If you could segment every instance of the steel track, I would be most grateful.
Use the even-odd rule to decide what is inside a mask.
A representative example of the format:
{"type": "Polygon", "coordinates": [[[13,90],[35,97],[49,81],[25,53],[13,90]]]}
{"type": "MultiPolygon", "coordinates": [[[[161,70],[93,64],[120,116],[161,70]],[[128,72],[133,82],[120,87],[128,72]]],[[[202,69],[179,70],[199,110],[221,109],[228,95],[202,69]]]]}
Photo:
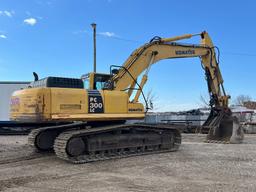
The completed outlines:
{"type": "MultiPolygon", "coordinates": [[[[72,123],[64,125],[51,126],[39,128],[32,130],[28,136],[28,144],[33,147],[34,147],[35,150],[39,152],[42,151],[38,147],[36,143],[37,139],[37,136],[41,133],[48,130],[51,131],[56,131],[60,133],[69,129],[72,129],[80,126],[84,126],[88,124],[85,122],[81,122],[83,123],[72,123]]],[[[51,150],[54,148],[49,149],[51,150]]]]}
{"type": "Polygon", "coordinates": [[[55,154],[60,158],[69,162],[75,163],[75,164],[92,162],[97,161],[101,161],[105,160],[123,158],[127,157],[143,155],[159,153],[177,151],[181,143],[181,137],[180,133],[176,128],[168,126],[146,125],[139,125],[133,124],[135,125],[118,125],[103,127],[99,127],[91,129],[77,130],[64,132],[59,135],[55,140],[54,147],[55,154]],[[89,135],[98,133],[102,133],[110,131],[122,129],[123,128],[127,128],[134,129],[132,128],[141,129],[155,131],[165,131],[167,130],[172,132],[174,136],[174,141],[173,146],[167,149],[162,149],[157,146],[152,146],[148,149],[143,150],[139,147],[131,147],[131,150],[127,151],[122,150],[121,148],[119,149],[101,151],[101,153],[97,154],[94,153],[90,154],[86,154],[75,157],[70,156],[67,152],[67,147],[68,143],[71,138],[89,135]]]}
{"type": "Polygon", "coordinates": [[[28,141],[29,145],[33,146],[38,152],[45,152],[45,150],[41,150],[37,145],[37,136],[46,131],[51,131],[58,132],[58,135],[54,142],[54,146],[47,151],[51,151],[53,147],[56,154],[60,158],[72,163],[84,163],[103,160],[122,158],[141,155],[169,152],[178,150],[181,143],[181,135],[178,126],[158,125],[136,124],[129,125],[125,124],[119,124],[107,126],[102,126],[94,127],[88,126],[88,123],[84,122],[77,122],[79,123],[74,123],[63,125],[54,126],[46,127],[35,129],[29,134],[28,141]],[[69,156],[66,149],[69,139],[76,137],[85,136],[110,132],[110,131],[124,129],[124,128],[135,129],[140,129],[148,131],[153,131],[157,132],[162,131],[168,131],[173,133],[174,138],[173,147],[166,149],[161,149],[156,146],[151,147],[147,150],[142,150],[138,147],[133,147],[128,151],[124,151],[120,149],[109,150],[99,154],[90,154],[82,155],[75,157],[69,156]]]}

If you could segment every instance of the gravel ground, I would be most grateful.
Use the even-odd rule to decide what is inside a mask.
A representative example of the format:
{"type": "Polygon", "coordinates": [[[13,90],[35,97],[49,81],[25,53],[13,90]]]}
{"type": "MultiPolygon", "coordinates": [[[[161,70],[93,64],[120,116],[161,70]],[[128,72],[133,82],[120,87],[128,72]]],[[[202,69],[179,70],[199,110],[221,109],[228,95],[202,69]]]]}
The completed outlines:
{"type": "Polygon", "coordinates": [[[27,136],[0,136],[0,191],[45,191],[49,192],[54,191],[92,191],[96,192],[103,191],[135,191],[139,192],[150,191],[187,191],[191,192],[206,191],[256,191],[256,135],[246,135],[244,144],[236,145],[226,144],[214,144],[202,143],[206,135],[183,134],[183,141],[179,151],[175,152],[144,156],[115,160],[78,165],[74,165],[60,160],[50,153],[44,154],[40,154],[34,153],[32,149],[26,145],[27,136]]]}

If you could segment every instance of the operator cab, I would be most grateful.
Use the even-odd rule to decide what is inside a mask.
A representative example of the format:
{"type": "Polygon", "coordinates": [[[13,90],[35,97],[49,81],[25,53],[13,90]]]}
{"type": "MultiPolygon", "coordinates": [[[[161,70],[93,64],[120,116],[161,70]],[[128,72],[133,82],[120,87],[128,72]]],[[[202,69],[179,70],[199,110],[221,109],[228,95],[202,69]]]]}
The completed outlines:
{"type": "Polygon", "coordinates": [[[99,90],[103,89],[105,84],[105,83],[113,76],[109,74],[93,73],[88,73],[81,76],[82,81],[83,79],[84,84],[84,88],[86,89],[95,90],[99,90]]]}

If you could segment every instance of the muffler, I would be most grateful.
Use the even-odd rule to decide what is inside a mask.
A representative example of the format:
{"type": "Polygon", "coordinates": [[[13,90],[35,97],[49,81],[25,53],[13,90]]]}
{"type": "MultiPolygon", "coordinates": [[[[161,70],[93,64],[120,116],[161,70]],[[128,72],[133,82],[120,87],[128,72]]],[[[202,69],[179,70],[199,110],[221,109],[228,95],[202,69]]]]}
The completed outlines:
{"type": "Polygon", "coordinates": [[[212,108],[209,116],[203,125],[203,128],[207,128],[209,131],[207,137],[206,142],[217,143],[242,143],[244,138],[244,134],[243,129],[240,125],[238,116],[232,114],[231,110],[229,108],[219,107],[218,108],[214,107],[215,108],[212,108]]]}

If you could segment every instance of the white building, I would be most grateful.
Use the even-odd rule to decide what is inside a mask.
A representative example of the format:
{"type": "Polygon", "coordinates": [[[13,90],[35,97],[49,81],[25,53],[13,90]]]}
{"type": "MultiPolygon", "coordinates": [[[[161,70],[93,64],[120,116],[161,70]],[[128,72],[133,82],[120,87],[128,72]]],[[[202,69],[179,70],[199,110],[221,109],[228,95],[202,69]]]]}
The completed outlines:
{"type": "Polygon", "coordinates": [[[9,120],[9,116],[10,102],[10,98],[13,92],[22,88],[26,87],[30,82],[10,82],[0,81],[0,121],[4,121],[9,120]]]}

